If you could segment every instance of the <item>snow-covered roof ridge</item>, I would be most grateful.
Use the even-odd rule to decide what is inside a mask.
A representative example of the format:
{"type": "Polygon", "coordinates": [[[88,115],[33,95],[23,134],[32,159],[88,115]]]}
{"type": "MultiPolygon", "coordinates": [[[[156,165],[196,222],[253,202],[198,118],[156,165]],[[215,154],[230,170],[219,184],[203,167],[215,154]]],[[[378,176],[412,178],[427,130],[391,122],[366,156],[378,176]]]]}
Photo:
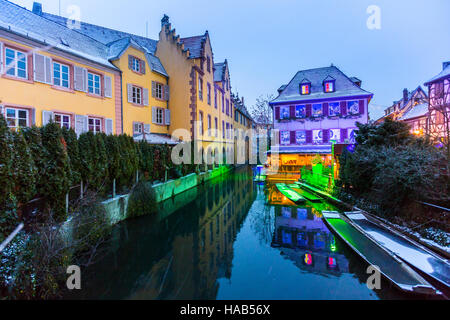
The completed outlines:
{"type": "Polygon", "coordinates": [[[360,96],[369,96],[373,94],[363,89],[356,84],[340,70],[335,66],[328,67],[325,67],[298,71],[289,83],[279,95],[279,96],[270,103],[274,104],[286,102],[299,102],[303,100],[308,100],[343,97],[360,96]],[[326,80],[336,80],[335,91],[330,93],[324,93],[323,88],[323,82],[326,80]],[[301,96],[299,88],[301,83],[305,83],[305,79],[311,83],[311,87],[310,94],[301,96]]]}

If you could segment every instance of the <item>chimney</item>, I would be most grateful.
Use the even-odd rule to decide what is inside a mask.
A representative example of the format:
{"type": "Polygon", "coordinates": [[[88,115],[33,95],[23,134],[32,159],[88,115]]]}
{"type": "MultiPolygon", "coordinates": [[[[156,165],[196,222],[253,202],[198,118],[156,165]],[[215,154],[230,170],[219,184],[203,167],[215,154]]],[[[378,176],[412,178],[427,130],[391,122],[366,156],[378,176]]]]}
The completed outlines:
{"type": "Polygon", "coordinates": [[[164,28],[165,26],[170,24],[169,19],[169,15],[168,17],[165,13],[163,17],[161,20],[161,27],[164,28]]]}
{"type": "Polygon", "coordinates": [[[446,61],[448,62],[443,62],[443,70],[445,70],[449,65],[450,67],[450,61],[446,61]]]}
{"type": "Polygon", "coordinates": [[[246,105],[244,103],[244,97],[241,98],[242,105],[246,105]]]}
{"type": "Polygon", "coordinates": [[[32,12],[37,15],[42,16],[42,4],[38,2],[33,2],[32,12]]]}
{"type": "Polygon", "coordinates": [[[403,91],[403,100],[405,104],[408,100],[408,90],[406,87],[403,91]]]}

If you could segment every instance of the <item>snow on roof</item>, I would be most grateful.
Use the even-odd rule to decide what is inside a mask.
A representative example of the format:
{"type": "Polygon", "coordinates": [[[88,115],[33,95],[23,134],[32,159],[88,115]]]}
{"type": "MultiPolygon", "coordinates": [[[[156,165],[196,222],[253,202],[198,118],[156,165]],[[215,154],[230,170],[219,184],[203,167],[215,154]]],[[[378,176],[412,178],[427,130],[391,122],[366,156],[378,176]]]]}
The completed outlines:
{"type": "MultiPolygon", "coordinates": [[[[113,59],[118,58],[123,51],[131,44],[133,44],[143,50],[146,54],[146,56],[152,70],[165,76],[168,76],[166,71],[159,58],[155,56],[157,41],[152,39],[104,27],[83,22],[80,22],[80,29],[77,29],[78,32],[96,41],[108,46],[108,58],[113,59]]],[[[68,24],[68,18],[43,12],[42,16],[47,19],[64,26],[68,24]]]]}
{"type": "Polygon", "coordinates": [[[185,49],[189,49],[190,54],[189,58],[199,58],[202,56],[201,54],[203,42],[206,41],[206,33],[205,35],[182,38],[180,40],[184,45],[185,49]]]}
{"type": "Polygon", "coordinates": [[[224,80],[226,63],[224,62],[220,63],[215,63],[214,66],[215,69],[214,74],[214,82],[220,82],[224,80]]]}
{"type": "Polygon", "coordinates": [[[413,107],[401,117],[400,118],[399,120],[406,120],[422,116],[425,116],[428,112],[428,104],[426,103],[422,103],[424,104],[419,104],[413,107]]]}
{"type": "Polygon", "coordinates": [[[286,102],[309,100],[318,99],[340,97],[346,97],[364,95],[369,96],[373,94],[364,90],[359,87],[335,66],[327,67],[299,71],[290,82],[285,89],[281,92],[279,96],[272,101],[271,104],[286,102]],[[301,95],[299,89],[300,83],[302,83],[304,79],[308,79],[311,83],[311,93],[308,95],[301,95]],[[335,92],[329,93],[323,93],[323,80],[332,80],[335,79],[335,92]]]}
{"type": "Polygon", "coordinates": [[[423,85],[427,85],[425,86],[429,85],[431,83],[446,77],[450,77],[450,64],[445,67],[440,73],[429,80],[423,85]]]}
{"type": "Polygon", "coordinates": [[[65,26],[54,22],[33,13],[27,9],[5,0],[0,0],[0,28],[5,30],[36,41],[44,43],[47,45],[69,53],[115,69],[118,69],[108,61],[108,48],[101,43],[90,38],[65,26]]]}

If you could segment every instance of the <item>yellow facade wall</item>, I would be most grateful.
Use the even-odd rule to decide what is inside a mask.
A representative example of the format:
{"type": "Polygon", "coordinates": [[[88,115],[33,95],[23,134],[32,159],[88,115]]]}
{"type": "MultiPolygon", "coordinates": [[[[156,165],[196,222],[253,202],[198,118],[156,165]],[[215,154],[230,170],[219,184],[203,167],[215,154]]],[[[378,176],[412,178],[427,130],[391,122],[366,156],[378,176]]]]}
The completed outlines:
{"type": "MultiPolygon", "coordinates": [[[[35,112],[35,125],[42,126],[42,115],[44,110],[71,114],[93,116],[113,120],[113,132],[116,132],[116,116],[115,93],[113,88],[111,98],[91,96],[85,92],[81,92],[73,90],[59,89],[52,85],[33,81],[25,81],[7,78],[4,74],[0,78],[0,105],[15,107],[33,108],[35,112]]],[[[94,67],[90,64],[84,64],[64,54],[58,55],[52,52],[42,52],[36,51],[40,54],[70,65],[83,67],[94,72],[112,77],[113,84],[115,77],[120,77],[118,73],[106,68],[98,67],[94,67]]],[[[30,45],[0,37],[0,42],[7,46],[14,46],[25,51],[30,51],[34,48],[30,45]]],[[[74,126],[74,120],[70,125],[74,126]]]]}
{"type": "Polygon", "coordinates": [[[133,136],[133,123],[138,122],[150,124],[151,133],[165,134],[169,133],[168,126],[155,124],[152,123],[152,107],[159,107],[167,110],[168,105],[167,101],[160,100],[152,97],[152,81],[158,82],[166,86],[167,82],[166,77],[158,73],[151,71],[150,67],[144,53],[142,51],[130,46],[121,56],[118,60],[113,61],[113,64],[122,71],[122,86],[123,108],[123,127],[124,133],[133,136]],[[128,102],[127,89],[127,84],[132,84],[149,90],[149,105],[147,106],[133,104],[128,102]],[[146,62],[146,70],[145,74],[139,74],[129,69],[128,64],[128,58],[129,54],[146,62]]]}

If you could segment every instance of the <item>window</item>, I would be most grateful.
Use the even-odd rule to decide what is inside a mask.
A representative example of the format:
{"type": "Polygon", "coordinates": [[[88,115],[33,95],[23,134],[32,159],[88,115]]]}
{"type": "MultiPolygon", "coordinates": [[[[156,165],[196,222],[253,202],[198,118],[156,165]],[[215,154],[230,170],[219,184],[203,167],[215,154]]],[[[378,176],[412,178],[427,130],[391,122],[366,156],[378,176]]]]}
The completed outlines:
{"type": "MultiPolygon", "coordinates": [[[[359,101],[348,101],[347,104],[347,113],[350,114],[359,114],[359,101]]],[[[388,115],[388,112],[387,113],[388,115]]]]}
{"type": "Polygon", "coordinates": [[[97,133],[101,132],[101,119],[97,118],[88,118],[88,123],[89,131],[94,132],[92,133],[97,133]]]}
{"type": "Polygon", "coordinates": [[[203,113],[201,112],[199,112],[199,133],[202,134],[203,134],[203,113]]]}
{"type": "Polygon", "coordinates": [[[142,95],[142,88],[134,86],[132,86],[132,102],[136,104],[142,105],[142,100],[143,102],[142,95]]]}
{"type": "Polygon", "coordinates": [[[306,105],[297,105],[295,108],[295,117],[298,118],[305,118],[306,116],[306,105]]]}
{"type": "Polygon", "coordinates": [[[143,124],[141,123],[134,123],[133,128],[134,135],[135,134],[142,134],[143,132],[143,124]]]}
{"type": "Polygon", "coordinates": [[[340,115],[341,112],[340,107],[340,103],[338,102],[332,102],[334,103],[329,103],[329,116],[336,116],[340,115]]]}
{"type": "Polygon", "coordinates": [[[210,83],[207,83],[207,101],[208,105],[211,105],[211,87],[210,83]]]}
{"type": "Polygon", "coordinates": [[[280,142],[282,145],[286,145],[290,144],[290,131],[280,131],[280,142]]]}
{"type": "Polygon", "coordinates": [[[313,143],[318,144],[323,142],[323,131],[321,130],[313,130],[313,143]]]}
{"type": "Polygon", "coordinates": [[[230,100],[226,99],[226,115],[229,115],[229,108],[230,106],[229,105],[229,101],[230,100]]]}
{"type": "Polygon", "coordinates": [[[215,131],[215,136],[218,137],[218,120],[216,116],[215,118],[215,127],[216,133],[215,131]]]}
{"type": "Polygon", "coordinates": [[[235,110],[235,121],[238,122],[239,116],[239,114],[237,110],[235,110]]]}
{"type": "Polygon", "coordinates": [[[208,135],[211,136],[212,122],[211,115],[208,115],[208,135]]]}
{"type": "Polygon", "coordinates": [[[324,84],[324,89],[326,93],[334,92],[334,82],[332,81],[326,81],[324,84]]]}
{"type": "Polygon", "coordinates": [[[101,95],[101,91],[100,86],[101,88],[100,82],[101,84],[100,75],[88,72],[88,92],[91,94],[97,95],[101,95]]]}
{"type": "Polygon", "coordinates": [[[156,123],[161,125],[162,123],[163,125],[164,119],[164,109],[162,108],[156,108],[156,123]]]}
{"type": "Polygon", "coordinates": [[[55,123],[59,124],[62,129],[64,127],[68,129],[71,127],[71,118],[69,115],[61,114],[56,114],[55,113],[54,118],[55,123]]]}
{"type": "Polygon", "coordinates": [[[218,89],[214,88],[214,100],[215,98],[214,103],[214,105],[217,110],[218,105],[217,100],[217,90],[218,89]]]}
{"type": "Polygon", "coordinates": [[[211,60],[209,56],[207,58],[207,71],[210,72],[211,72],[211,60]]]}
{"type": "Polygon", "coordinates": [[[70,87],[69,66],[55,62],[53,64],[53,84],[56,86],[65,87],[63,88],[68,88],[70,87]]]}
{"type": "Polygon", "coordinates": [[[330,138],[329,136],[330,141],[340,142],[341,140],[341,130],[339,129],[331,129],[329,130],[330,134],[330,138]]]}
{"type": "Polygon", "coordinates": [[[198,86],[199,99],[202,100],[203,100],[203,81],[200,77],[199,79],[198,86]]]}
{"type": "Polygon", "coordinates": [[[323,114],[322,108],[322,104],[318,103],[320,104],[313,104],[312,107],[312,116],[317,117],[322,116],[323,114]]]}
{"type": "Polygon", "coordinates": [[[6,74],[12,76],[20,78],[27,79],[28,75],[27,70],[27,61],[26,54],[22,52],[9,48],[5,49],[6,74]]]}
{"type": "Polygon", "coordinates": [[[161,99],[161,101],[164,97],[163,88],[164,88],[163,84],[156,82],[155,85],[155,96],[157,99],[161,99]]]}
{"type": "Polygon", "coordinates": [[[296,131],[296,144],[305,144],[306,142],[306,131],[304,130],[299,130],[301,131],[296,131]]]}
{"type": "Polygon", "coordinates": [[[225,123],[226,122],[222,121],[222,133],[224,139],[225,137],[225,123]]]}
{"type": "Polygon", "coordinates": [[[302,95],[306,95],[310,94],[310,84],[302,84],[301,87],[301,93],[302,95]]]}
{"type": "Polygon", "coordinates": [[[280,108],[280,119],[289,119],[290,115],[290,107],[288,106],[283,106],[281,107],[280,108]]]}
{"type": "Polygon", "coordinates": [[[130,56],[130,66],[132,70],[138,73],[143,73],[144,71],[142,65],[143,61],[133,56],[130,56]]]}
{"type": "Polygon", "coordinates": [[[29,118],[28,113],[29,111],[25,109],[7,108],[6,109],[6,118],[7,124],[9,128],[14,128],[25,127],[29,126],[29,118]]]}
{"type": "Polygon", "coordinates": [[[229,129],[230,131],[229,123],[226,123],[226,136],[228,140],[230,136],[229,129]]]}

